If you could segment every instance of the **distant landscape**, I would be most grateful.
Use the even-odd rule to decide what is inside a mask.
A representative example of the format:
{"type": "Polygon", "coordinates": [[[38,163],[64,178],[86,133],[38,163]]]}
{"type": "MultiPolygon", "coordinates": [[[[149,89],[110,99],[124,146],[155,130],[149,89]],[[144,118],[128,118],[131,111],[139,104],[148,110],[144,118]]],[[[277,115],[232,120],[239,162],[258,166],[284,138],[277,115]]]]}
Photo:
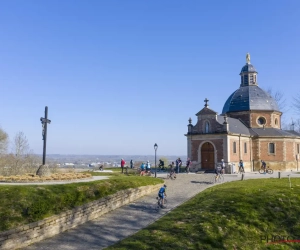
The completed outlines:
{"type": "MultiPolygon", "coordinates": [[[[120,162],[122,158],[126,161],[126,165],[130,166],[130,160],[132,159],[134,163],[139,163],[149,161],[153,167],[155,164],[155,155],[72,155],[54,154],[50,154],[46,156],[48,162],[59,164],[60,167],[70,167],[81,168],[96,167],[100,165],[103,165],[107,167],[120,167],[120,162]]],[[[187,157],[186,155],[172,156],[174,155],[167,156],[157,155],[157,165],[160,158],[166,159],[168,160],[168,164],[173,161],[174,162],[179,156],[184,163],[187,157]]]]}

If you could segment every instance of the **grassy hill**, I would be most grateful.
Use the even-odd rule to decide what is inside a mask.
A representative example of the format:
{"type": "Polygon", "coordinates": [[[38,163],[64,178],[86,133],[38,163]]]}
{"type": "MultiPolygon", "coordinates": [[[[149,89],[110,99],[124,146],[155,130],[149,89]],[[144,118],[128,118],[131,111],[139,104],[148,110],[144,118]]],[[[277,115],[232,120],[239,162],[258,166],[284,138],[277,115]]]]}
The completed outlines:
{"type": "Polygon", "coordinates": [[[300,249],[300,243],[296,242],[292,243],[278,242],[280,240],[300,240],[300,179],[293,179],[293,184],[291,189],[287,179],[260,179],[258,180],[249,180],[241,182],[235,182],[227,183],[209,188],[179,207],[175,209],[158,221],[134,235],[107,249],[174,249],[247,249],[251,250],[256,249],[300,249]]]}

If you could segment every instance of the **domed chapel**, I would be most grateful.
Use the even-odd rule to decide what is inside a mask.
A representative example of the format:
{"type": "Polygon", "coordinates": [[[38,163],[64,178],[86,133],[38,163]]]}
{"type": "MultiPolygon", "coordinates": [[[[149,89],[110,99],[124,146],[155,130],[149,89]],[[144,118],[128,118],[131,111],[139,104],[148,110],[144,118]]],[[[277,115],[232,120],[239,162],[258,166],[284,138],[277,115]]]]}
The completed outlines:
{"type": "Polygon", "coordinates": [[[238,171],[238,164],[241,159],[244,163],[245,171],[255,171],[259,169],[261,165],[261,160],[265,161],[269,167],[275,170],[298,170],[298,165],[300,150],[300,134],[294,131],[281,130],[281,115],[282,115],[275,100],[265,91],[258,86],[257,75],[258,74],[255,68],[250,62],[249,52],[246,56],[246,63],[242,68],[240,74],[240,87],[230,95],[224,105],[221,116],[210,108],[206,97],[204,108],[197,113],[197,121],[195,125],[192,124],[192,118],[189,119],[187,138],[187,153],[197,170],[214,170],[216,166],[223,158],[226,164],[235,164],[235,171],[238,171]]]}

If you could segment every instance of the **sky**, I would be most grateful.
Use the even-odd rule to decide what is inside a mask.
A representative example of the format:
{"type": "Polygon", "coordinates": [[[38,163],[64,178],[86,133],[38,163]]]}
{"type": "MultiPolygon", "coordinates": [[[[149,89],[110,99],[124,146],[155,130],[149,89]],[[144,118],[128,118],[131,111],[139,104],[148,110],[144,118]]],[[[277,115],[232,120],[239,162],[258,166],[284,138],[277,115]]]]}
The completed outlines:
{"type": "Polygon", "coordinates": [[[41,118],[47,105],[48,116],[52,124],[48,125],[47,154],[147,155],[154,154],[154,143],[158,144],[157,155],[186,155],[187,145],[185,135],[189,117],[196,123],[195,114],[204,107],[204,99],[208,97],[210,108],[220,113],[229,95],[239,88],[241,68],[246,64],[245,55],[250,52],[251,62],[258,72],[258,85],[264,89],[270,88],[284,94],[288,108],[286,119],[297,118],[290,108],[292,98],[300,91],[297,72],[300,68],[300,33],[299,24],[300,0],[210,1],[186,1],[168,0],[164,1],[114,0],[107,1],[49,0],[0,1],[0,126],[8,134],[11,141],[18,132],[24,133],[34,153],[41,154],[43,149],[41,118]]]}

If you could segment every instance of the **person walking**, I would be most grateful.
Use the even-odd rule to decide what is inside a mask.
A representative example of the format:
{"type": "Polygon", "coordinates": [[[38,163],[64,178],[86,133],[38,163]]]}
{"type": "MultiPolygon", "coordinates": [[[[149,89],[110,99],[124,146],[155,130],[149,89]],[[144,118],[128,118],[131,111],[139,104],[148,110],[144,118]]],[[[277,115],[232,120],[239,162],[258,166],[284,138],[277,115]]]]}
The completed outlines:
{"type": "Polygon", "coordinates": [[[130,165],[131,170],[133,167],[133,160],[131,158],[130,165]]]}
{"type": "Polygon", "coordinates": [[[122,157],[121,162],[122,174],[124,171],[124,167],[126,163],[124,159],[122,157]]]}
{"type": "Polygon", "coordinates": [[[140,167],[140,176],[143,176],[145,173],[145,165],[143,162],[140,167]]]}
{"type": "Polygon", "coordinates": [[[225,174],[225,164],[224,159],[221,159],[221,164],[222,174],[225,174]]]}
{"type": "Polygon", "coordinates": [[[186,165],[186,170],[185,168],[186,173],[189,173],[190,172],[189,168],[190,168],[191,161],[190,158],[187,158],[186,165]]]}
{"type": "Polygon", "coordinates": [[[176,161],[176,166],[177,174],[180,172],[180,168],[182,164],[182,162],[180,158],[179,157],[176,161]]]}
{"type": "Polygon", "coordinates": [[[147,161],[146,166],[146,173],[149,173],[151,169],[151,165],[149,161],[147,161]]]}

